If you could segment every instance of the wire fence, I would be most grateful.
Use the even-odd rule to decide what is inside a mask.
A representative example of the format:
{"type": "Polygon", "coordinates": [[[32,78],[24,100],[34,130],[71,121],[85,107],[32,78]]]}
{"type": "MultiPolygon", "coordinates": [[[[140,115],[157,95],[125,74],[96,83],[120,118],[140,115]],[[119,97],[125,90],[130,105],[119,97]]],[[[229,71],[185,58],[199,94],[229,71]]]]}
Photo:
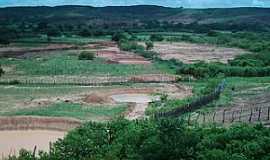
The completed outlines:
{"type": "Polygon", "coordinates": [[[197,123],[201,124],[212,123],[220,123],[225,124],[237,122],[252,123],[262,123],[270,125],[270,100],[269,102],[265,102],[265,104],[260,106],[241,107],[235,108],[221,109],[216,111],[204,112],[198,112],[191,114],[187,115],[186,119],[191,123],[197,123]]]}
{"type": "Polygon", "coordinates": [[[178,117],[184,114],[195,111],[195,110],[199,109],[204,106],[218,99],[220,95],[224,90],[226,86],[226,81],[225,79],[220,83],[219,83],[212,93],[211,93],[207,95],[202,96],[190,103],[183,106],[179,106],[179,107],[173,110],[166,112],[160,112],[154,115],[155,118],[168,117],[178,117]]]}

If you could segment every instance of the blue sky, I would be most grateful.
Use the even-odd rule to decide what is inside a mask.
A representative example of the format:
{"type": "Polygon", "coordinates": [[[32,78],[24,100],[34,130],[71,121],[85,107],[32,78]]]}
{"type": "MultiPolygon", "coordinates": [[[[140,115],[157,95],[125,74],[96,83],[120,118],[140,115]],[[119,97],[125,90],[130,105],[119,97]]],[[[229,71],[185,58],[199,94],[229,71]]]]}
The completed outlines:
{"type": "Polygon", "coordinates": [[[35,6],[40,6],[47,5],[45,6],[67,5],[82,5],[101,6],[105,6],[126,5],[143,5],[141,4],[157,5],[173,7],[178,7],[182,6],[188,8],[203,8],[236,7],[270,7],[270,0],[0,0],[0,5],[1,7],[12,6],[28,6],[26,5],[35,6]]]}

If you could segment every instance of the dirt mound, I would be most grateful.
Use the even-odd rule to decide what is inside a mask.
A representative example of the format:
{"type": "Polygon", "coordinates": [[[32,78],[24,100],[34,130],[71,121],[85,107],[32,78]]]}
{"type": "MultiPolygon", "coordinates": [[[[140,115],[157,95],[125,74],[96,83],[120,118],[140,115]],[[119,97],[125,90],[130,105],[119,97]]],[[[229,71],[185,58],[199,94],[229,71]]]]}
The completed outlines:
{"type": "Polygon", "coordinates": [[[83,101],[87,103],[96,104],[102,104],[111,103],[113,101],[110,97],[102,95],[103,94],[93,93],[85,97],[83,101]]]}

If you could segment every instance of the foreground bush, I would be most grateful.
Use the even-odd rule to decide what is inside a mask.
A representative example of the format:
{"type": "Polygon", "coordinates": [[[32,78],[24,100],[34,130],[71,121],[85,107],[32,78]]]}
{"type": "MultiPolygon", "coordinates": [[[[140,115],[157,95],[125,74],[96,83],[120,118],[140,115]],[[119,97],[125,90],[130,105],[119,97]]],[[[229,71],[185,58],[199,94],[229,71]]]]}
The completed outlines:
{"type": "MultiPolygon", "coordinates": [[[[62,140],[57,141],[52,147],[49,153],[41,153],[38,159],[43,160],[76,160],[118,160],[122,159],[127,160],[177,160],[181,159],[190,160],[266,160],[270,158],[270,129],[259,126],[252,126],[242,125],[234,126],[229,128],[215,127],[199,128],[201,127],[187,127],[180,119],[167,119],[157,120],[129,121],[121,119],[108,123],[87,123],[81,127],[72,131],[62,140]]],[[[12,159],[34,159],[33,155],[22,152],[21,157],[12,159]]]]}
{"type": "Polygon", "coordinates": [[[86,51],[82,51],[84,52],[81,52],[78,58],[80,60],[93,60],[95,57],[95,53],[86,51]]]}

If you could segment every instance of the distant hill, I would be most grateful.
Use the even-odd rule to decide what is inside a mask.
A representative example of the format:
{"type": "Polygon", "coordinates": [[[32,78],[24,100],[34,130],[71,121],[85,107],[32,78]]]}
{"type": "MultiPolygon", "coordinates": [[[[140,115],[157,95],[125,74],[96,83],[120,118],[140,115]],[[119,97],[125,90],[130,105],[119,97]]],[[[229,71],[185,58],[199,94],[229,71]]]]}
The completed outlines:
{"type": "Polygon", "coordinates": [[[68,6],[46,7],[14,7],[0,8],[0,24],[9,24],[30,23],[47,22],[51,24],[79,24],[81,23],[89,25],[116,25],[114,26],[123,25],[143,25],[152,21],[155,21],[159,23],[170,24],[190,24],[195,23],[201,25],[213,25],[211,24],[227,26],[228,25],[239,25],[243,27],[247,25],[255,26],[259,25],[264,28],[269,28],[270,24],[270,9],[266,8],[241,8],[219,9],[194,9],[172,8],[157,6],[137,5],[139,6],[124,6],[102,7],[80,6],[68,6]]]}

